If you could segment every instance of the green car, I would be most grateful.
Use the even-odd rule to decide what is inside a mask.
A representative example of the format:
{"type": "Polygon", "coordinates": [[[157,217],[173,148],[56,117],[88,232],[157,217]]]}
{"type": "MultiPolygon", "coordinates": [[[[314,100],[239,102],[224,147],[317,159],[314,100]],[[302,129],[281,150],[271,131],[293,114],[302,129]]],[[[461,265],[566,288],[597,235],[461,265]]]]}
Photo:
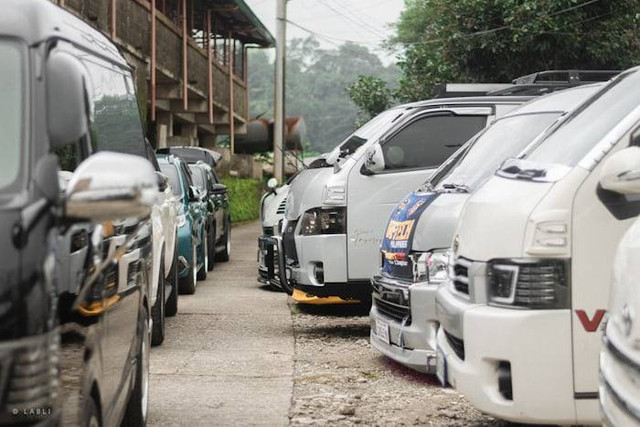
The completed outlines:
{"type": "Polygon", "coordinates": [[[158,154],[158,162],[162,172],[168,176],[174,195],[179,199],[180,205],[178,216],[179,283],[180,293],[191,294],[195,292],[197,280],[205,280],[209,267],[208,246],[209,239],[207,232],[209,213],[205,194],[194,185],[194,179],[186,162],[176,156],[158,154]]]}
{"type": "Polygon", "coordinates": [[[209,270],[213,269],[214,261],[229,261],[231,252],[231,225],[230,206],[227,188],[224,184],[221,184],[217,175],[212,167],[201,161],[196,162],[198,163],[188,164],[193,177],[195,186],[204,193],[204,200],[207,205],[208,212],[207,225],[208,235],[209,240],[208,245],[209,270]]]}

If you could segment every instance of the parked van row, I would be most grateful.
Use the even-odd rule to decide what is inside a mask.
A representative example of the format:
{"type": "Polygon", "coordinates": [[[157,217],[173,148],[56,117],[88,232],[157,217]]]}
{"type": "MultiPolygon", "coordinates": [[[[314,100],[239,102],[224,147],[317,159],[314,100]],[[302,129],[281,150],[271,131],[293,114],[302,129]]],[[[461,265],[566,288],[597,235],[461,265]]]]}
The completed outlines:
{"type": "Polygon", "coordinates": [[[0,120],[4,135],[0,143],[3,155],[0,159],[0,281],[3,298],[0,304],[1,425],[146,425],[149,390],[149,353],[151,345],[160,345],[165,338],[165,317],[178,313],[178,291],[190,288],[180,277],[204,264],[205,271],[214,267],[206,259],[229,260],[229,201],[212,167],[204,161],[182,169],[198,176],[187,187],[177,187],[165,165],[181,164],[179,157],[158,158],[145,139],[131,68],[113,44],[99,32],[47,0],[5,0],[0,18],[0,93],[0,120]],[[189,252],[197,244],[198,264],[183,249],[182,229],[187,224],[204,224],[202,231],[190,228],[189,252]],[[192,216],[187,200],[177,197],[184,191],[196,205],[192,216]]]}
{"type": "Polygon", "coordinates": [[[633,224],[639,212],[640,187],[640,68],[625,71],[543,72],[517,80],[513,86],[488,92],[483,96],[437,99],[392,108],[373,119],[324,158],[322,167],[304,170],[288,184],[283,221],[270,241],[278,257],[280,286],[289,292],[295,288],[312,295],[364,300],[371,298],[371,344],[384,355],[415,370],[436,375],[444,386],[453,386],[481,411],[512,422],[562,424],[640,424],[640,327],[636,327],[636,313],[640,308],[640,295],[633,258],[638,245],[633,224]],[[569,77],[549,81],[549,75],[569,77]]]}

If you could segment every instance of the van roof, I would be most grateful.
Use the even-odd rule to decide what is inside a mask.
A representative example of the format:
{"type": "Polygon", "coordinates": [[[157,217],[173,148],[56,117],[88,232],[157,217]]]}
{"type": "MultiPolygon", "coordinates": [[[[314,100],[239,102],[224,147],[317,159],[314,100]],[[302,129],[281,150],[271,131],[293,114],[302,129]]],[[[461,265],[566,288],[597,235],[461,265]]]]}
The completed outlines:
{"type": "Polygon", "coordinates": [[[572,110],[577,107],[601,89],[606,83],[598,83],[573,87],[554,92],[540,97],[535,98],[528,102],[518,107],[506,114],[503,118],[525,114],[543,112],[567,112],[572,110]]]}
{"type": "Polygon", "coordinates": [[[128,65],[116,47],[106,36],[71,13],[46,0],[2,0],[2,12],[0,16],[0,37],[10,37],[24,40],[30,46],[34,46],[52,39],[60,39],[65,40],[77,46],[96,53],[123,67],[128,67],[128,65]]]}

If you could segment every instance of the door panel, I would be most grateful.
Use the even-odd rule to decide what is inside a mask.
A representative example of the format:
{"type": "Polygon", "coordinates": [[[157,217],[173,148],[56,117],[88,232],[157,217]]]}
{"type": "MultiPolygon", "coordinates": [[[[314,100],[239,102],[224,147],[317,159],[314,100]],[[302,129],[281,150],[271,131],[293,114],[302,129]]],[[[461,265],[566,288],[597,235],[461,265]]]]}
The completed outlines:
{"type": "Polygon", "coordinates": [[[467,115],[454,115],[451,111],[441,110],[412,117],[396,132],[387,137],[381,145],[385,156],[385,172],[368,176],[360,172],[366,156],[362,156],[351,170],[348,180],[347,239],[348,265],[348,280],[365,280],[370,278],[379,266],[380,262],[379,250],[385,225],[393,208],[400,202],[402,198],[422,184],[441,163],[471,137],[486,126],[488,116],[492,113],[492,108],[476,108],[467,110],[467,115]]]}
{"type": "MultiPolygon", "coordinates": [[[[573,207],[572,260],[572,315],[574,370],[574,393],[594,393],[598,391],[599,379],[598,361],[605,321],[605,311],[608,306],[608,300],[612,277],[612,268],[615,251],[621,238],[634,221],[634,217],[614,215],[608,199],[601,197],[601,191],[598,192],[600,169],[605,161],[601,161],[599,165],[593,170],[577,192],[573,207]]],[[[619,149],[622,144],[610,152],[607,157],[619,149]]],[[[627,200],[628,204],[634,204],[633,200],[627,200]]]]}

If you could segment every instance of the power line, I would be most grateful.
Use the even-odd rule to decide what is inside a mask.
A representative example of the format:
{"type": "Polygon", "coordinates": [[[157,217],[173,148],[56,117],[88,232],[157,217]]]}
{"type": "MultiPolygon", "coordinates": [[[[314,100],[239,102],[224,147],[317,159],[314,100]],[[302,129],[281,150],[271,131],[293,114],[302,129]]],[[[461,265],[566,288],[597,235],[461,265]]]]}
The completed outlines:
{"type": "Polygon", "coordinates": [[[359,27],[375,35],[384,37],[384,34],[381,33],[376,29],[363,22],[359,22],[337,9],[333,6],[324,0],[319,0],[320,3],[342,17],[350,23],[355,25],[354,29],[358,32],[359,27]]]}
{"type": "MultiPolygon", "coordinates": [[[[371,29],[374,33],[380,36],[384,36],[384,33],[374,26],[372,25],[360,16],[361,15],[371,20],[373,24],[382,25],[379,23],[377,23],[375,19],[368,15],[363,12],[361,14],[357,14],[351,11],[348,6],[343,0],[333,0],[337,5],[341,7],[344,12],[352,16],[352,18],[356,20],[366,27],[371,29]]],[[[332,1],[328,0],[326,1],[332,1]]]]}

